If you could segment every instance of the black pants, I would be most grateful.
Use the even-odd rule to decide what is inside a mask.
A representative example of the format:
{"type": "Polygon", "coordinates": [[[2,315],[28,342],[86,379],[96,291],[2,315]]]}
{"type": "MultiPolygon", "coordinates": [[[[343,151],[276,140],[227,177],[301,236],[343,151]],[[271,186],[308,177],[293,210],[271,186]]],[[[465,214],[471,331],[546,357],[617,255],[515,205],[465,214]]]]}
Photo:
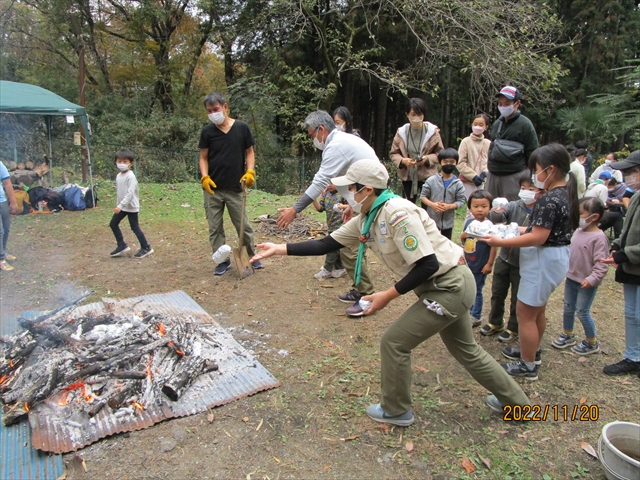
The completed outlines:
{"type": "MultiPolygon", "coordinates": [[[[407,181],[402,181],[402,196],[410,201],[414,204],[419,199],[421,191],[424,181],[417,181],[417,194],[411,197],[412,184],[414,183],[410,180],[407,181]]],[[[420,205],[424,207],[420,201],[420,205]]]]}
{"type": "Polygon", "coordinates": [[[444,229],[440,230],[440,233],[444,236],[450,240],[452,239],[452,234],[453,228],[446,228],[448,229],[444,229]]]}
{"type": "Polygon", "coordinates": [[[603,216],[599,223],[599,228],[604,231],[605,231],[613,226],[614,232],[614,238],[619,238],[620,236],[623,225],[624,217],[623,213],[620,211],[605,211],[603,216]]]}
{"type": "Polygon", "coordinates": [[[130,227],[136,236],[140,244],[141,248],[147,250],[151,248],[147,241],[144,234],[139,226],[138,219],[138,212],[129,212],[121,211],[118,213],[115,212],[110,222],[110,227],[113,232],[119,247],[127,246],[124,240],[123,235],[119,227],[119,223],[126,217],[128,217],[130,227]]]}

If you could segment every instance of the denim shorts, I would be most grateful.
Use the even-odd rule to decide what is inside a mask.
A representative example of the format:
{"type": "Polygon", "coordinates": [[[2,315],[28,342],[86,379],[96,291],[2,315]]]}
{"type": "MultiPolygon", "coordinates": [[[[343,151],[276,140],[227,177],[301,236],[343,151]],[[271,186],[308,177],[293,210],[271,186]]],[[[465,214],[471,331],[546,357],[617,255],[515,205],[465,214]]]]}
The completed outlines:
{"type": "Polygon", "coordinates": [[[521,278],[517,296],[518,300],[527,305],[535,307],[544,306],[553,292],[565,278],[568,271],[570,251],[568,246],[560,246],[556,247],[520,247],[520,274],[521,278]]]}

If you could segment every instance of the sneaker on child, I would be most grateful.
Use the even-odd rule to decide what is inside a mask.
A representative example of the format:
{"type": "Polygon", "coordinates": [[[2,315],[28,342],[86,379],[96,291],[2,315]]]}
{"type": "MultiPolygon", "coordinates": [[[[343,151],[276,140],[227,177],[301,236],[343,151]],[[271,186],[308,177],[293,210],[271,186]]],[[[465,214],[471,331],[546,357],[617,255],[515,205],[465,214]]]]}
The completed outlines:
{"type": "Polygon", "coordinates": [[[414,416],[411,409],[401,415],[393,416],[388,415],[382,408],[380,404],[375,404],[367,407],[366,410],[366,414],[373,420],[377,422],[399,426],[408,427],[414,423],[414,416]]]}
{"type": "Polygon", "coordinates": [[[595,344],[589,343],[585,338],[580,344],[573,346],[572,351],[579,355],[587,355],[600,352],[600,341],[597,339],[595,344]]]}
{"type": "Polygon", "coordinates": [[[514,341],[518,339],[518,334],[511,331],[507,329],[503,330],[498,336],[498,341],[505,343],[509,343],[514,341]]]}
{"type": "MultiPolygon", "coordinates": [[[[516,361],[521,359],[521,351],[520,347],[504,347],[502,350],[502,354],[505,358],[516,361]]],[[[537,365],[541,365],[541,350],[539,349],[536,351],[534,363],[537,365]]]]}
{"type": "Polygon", "coordinates": [[[125,253],[130,251],[130,248],[126,245],[122,246],[119,246],[113,251],[110,254],[111,257],[117,257],[121,256],[125,253]]]}
{"type": "Polygon", "coordinates": [[[264,267],[261,261],[259,260],[257,260],[253,262],[252,261],[251,265],[254,270],[258,270],[264,268],[264,267]]]}
{"type": "Polygon", "coordinates": [[[5,260],[8,261],[13,261],[17,260],[17,257],[13,256],[15,255],[7,254],[5,252],[5,260]]]}
{"type": "Polygon", "coordinates": [[[360,304],[360,302],[358,299],[352,306],[347,308],[344,312],[349,316],[356,317],[363,316],[364,314],[364,310],[360,304]]]}
{"type": "Polygon", "coordinates": [[[479,331],[482,335],[486,336],[490,336],[503,331],[504,329],[504,324],[497,326],[490,323],[488,323],[481,327],[479,331]]]}
{"type": "Polygon", "coordinates": [[[339,278],[344,277],[347,273],[346,269],[336,269],[331,272],[331,277],[335,278],[339,278]]]}
{"type": "Polygon", "coordinates": [[[216,266],[214,270],[214,275],[223,275],[230,267],[230,259],[226,261],[221,263],[216,266]]]}
{"type": "Polygon", "coordinates": [[[134,258],[140,259],[145,257],[153,253],[155,251],[150,247],[146,249],[145,248],[141,248],[134,256],[134,258]]]}
{"type": "Polygon", "coordinates": [[[518,377],[522,377],[530,381],[534,381],[538,380],[538,371],[539,365],[534,363],[533,367],[529,367],[524,360],[520,359],[520,360],[504,364],[500,364],[510,376],[518,377]]]}
{"type": "Polygon", "coordinates": [[[350,303],[357,302],[360,300],[361,296],[355,289],[353,289],[349,291],[349,292],[341,294],[338,295],[338,299],[343,302],[346,303],[350,303]]]}
{"type": "Polygon", "coordinates": [[[332,276],[332,272],[328,271],[323,266],[315,275],[314,273],[314,278],[320,280],[331,277],[332,276]]]}
{"type": "Polygon", "coordinates": [[[14,270],[14,267],[10,265],[4,260],[3,260],[1,261],[0,262],[0,270],[3,271],[10,271],[14,270]]]}
{"type": "Polygon", "coordinates": [[[559,349],[564,349],[576,345],[575,335],[569,335],[563,332],[560,337],[552,341],[552,346],[559,349]]]}

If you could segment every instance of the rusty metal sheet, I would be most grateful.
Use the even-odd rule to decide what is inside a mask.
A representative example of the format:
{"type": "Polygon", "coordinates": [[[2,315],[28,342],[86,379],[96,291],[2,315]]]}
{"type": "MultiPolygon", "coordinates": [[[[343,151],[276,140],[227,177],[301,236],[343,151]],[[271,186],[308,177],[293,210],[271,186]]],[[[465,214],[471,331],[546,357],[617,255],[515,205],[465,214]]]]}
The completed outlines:
{"type": "Polygon", "coordinates": [[[36,406],[29,413],[29,422],[32,428],[32,446],[45,452],[62,453],[74,451],[112,434],[143,429],[166,419],[196,414],[250,395],[279,386],[280,382],[272,375],[243,347],[190,297],[183,290],[165,294],[155,294],[118,301],[105,298],[102,302],[78,307],[73,314],[80,314],[92,311],[99,314],[111,310],[124,309],[138,313],[145,311],[176,316],[188,314],[202,322],[211,324],[220,348],[216,349],[215,360],[220,370],[201,375],[176,403],[163,396],[160,402],[134,414],[118,417],[108,408],[103,408],[92,420],[85,414],[80,415],[77,411],[71,413],[59,406],[55,396],[36,406]]]}

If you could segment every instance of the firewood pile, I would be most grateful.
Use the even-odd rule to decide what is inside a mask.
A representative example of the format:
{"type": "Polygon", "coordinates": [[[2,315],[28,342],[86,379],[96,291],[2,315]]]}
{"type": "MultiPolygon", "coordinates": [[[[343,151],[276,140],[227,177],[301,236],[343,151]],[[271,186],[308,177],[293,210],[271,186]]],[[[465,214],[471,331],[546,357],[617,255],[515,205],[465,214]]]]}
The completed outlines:
{"type": "Polygon", "coordinates": [[[40,180],[50,171],[49,161],[46,155],[45,155],[42,162],[36,165],[33,161],[20,162],[10,161],[3,161],[10,174],[12,184],[22,184],[29,187],[40,184],[40,180]]]}
{"type": "Polygon", "coordinates": [[[318,222],[306,216],[301,215],[297,215],[291,223],[286,229],[282,229],[276,224],[278,215],[259,215],[258,220],[259,224],[256,230],[266,236],[279,237],[283,238],[285,241],[305,239],[313,237],[320,237],[326,235],[327,231],[325,223],[318,222]]]}
{"type": "Polygon", "coordinates": [[[118,417],[133,415],[153,405],[159,405],[167,400],[175,403],[199,376],[218,369],[217,364],[204,353],[220,347],[214,336],[217,326],[200,322],[189,314],[175,317],[162,313],[143,312],[137,313],[88,313],[71,318],[67,308],[32,320],[21,318],[18,323],[25,330],[10,337],[0,337],[0,354],[3,360],[0,366],[0,398],[4,406],[3,424],[8,425],[18,422],[20,418],[41,402],[55,398],[55,404],[75,409],[80,416],[92,418],[103,409],[110,409],[118,417]]]}

